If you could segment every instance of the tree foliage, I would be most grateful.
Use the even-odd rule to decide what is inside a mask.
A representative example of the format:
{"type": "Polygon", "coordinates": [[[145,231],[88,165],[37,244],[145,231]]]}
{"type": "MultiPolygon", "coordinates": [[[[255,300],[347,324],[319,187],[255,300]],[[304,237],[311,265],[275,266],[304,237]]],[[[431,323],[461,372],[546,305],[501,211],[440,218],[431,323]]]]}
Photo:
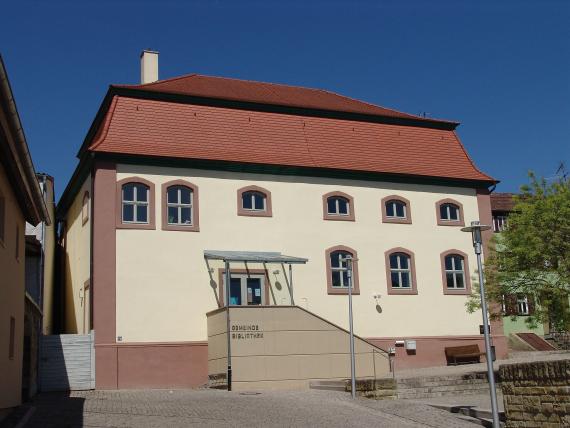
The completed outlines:
{"type": "MultiPolygon", "coordinates": [[[[510,296],[519,294],[528,296],[530,302],[536,302],[533,313],[525,320],[531,327],[547,321],[554,330],[567,330],[570,323],[570,311],[568,307],[568,297],[570,293],[570,180],[564,176],[559,177],[553,182],[535,178],[535,174],[529,173],[530,183],[521,187],[521,194],[515,197],[515,207],[508,219],[508,228],[503,232],[495,235],[485,262],[485,287],[488,299],[494,309],[491,314],[492,318],[500,315],[501,304],[504,296],[510,296]]],[[[477,291],[468,302],[468,310],[472,312],[480,307],[480,297],[477,291]]]]}

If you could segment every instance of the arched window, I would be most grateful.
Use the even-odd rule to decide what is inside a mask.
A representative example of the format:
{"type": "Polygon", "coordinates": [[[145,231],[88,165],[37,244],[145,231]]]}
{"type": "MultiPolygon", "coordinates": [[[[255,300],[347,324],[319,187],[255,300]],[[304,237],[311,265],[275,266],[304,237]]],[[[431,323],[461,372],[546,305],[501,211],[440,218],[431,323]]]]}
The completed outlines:
{"type": "Polygon", "coordinates": [[[238,190],[237,201],[238,206],[237,209],[238,215],[243,216],[248,216],[271,217],[272,215],[271,193],[267,190],[257,186],[248,186],[238,190]]]}
{"type": "Polygon", "coordinates": [[[444,199],[436,202],[436,206],[437,224],[447,226],[464,226],[463,208],[461,204],[455,200],[449,199],[444,199]]]}
{"type": "Polygon", "coordinates": [[[83,198],[82,205],[82,224],[84,225],[88,222],[89,218],[89,192],[85,191],[83,198]]]}
{"type": "Polygon", "coordinates": [[[413,252],[403,248],[394,248],[385,252],[385,255],[387,274],[388,294],[417,294],[417,288],[415,270],[414,256],[413,252]]]}
{"type": "Polygon", "coordinates": [[[468,269],[468,260],[466,254],[458,250],[449,250],[441,255],[443,280],[444,284],[444,294],[470,294],[470,281],[468,269]]]}
{"type": "Polygon", "coordinates": [[[117,199],[120,210],[117,214],[117,228],[151,229],[155,229],[154,202],[154,184],[144,179],[137,177],[131,177],[122,180],[117,183],[117,199]]]}
{"type": "Polygon", "coordinates": [[[149,187],[141,183],[128,183],[123,185],[122,190],[122,219],[123,223],[139,223],[148,224],[149,220],[149,187]]]}
{"type": "Polygon", "coordinates": [[[382,221],[385,223],[390,223],[411,224],[412,220],[410,202],[406,199],[400,196],[392,195],[382,199],[381,205],[382,215],[382,221]]]}
{"type": "Polygon", "coordinates": [[[163,210],[162,230],[189,231],[199,231],[199,212],[198,187],[193,184],[183,180],[175,180],[162,184],[162,199],[163,210]]]}
{"type": "Polygon", "coordinates": [[[356,251],[344,246],[338,246],[327,249],[326,253],[327,279],[327,284],[328,294],[348,294],[349,282],[352,286],[353,294],[359,294],[358,267],[358,261],[356,251]],[[347,257],[352,258],[352,277],[349,278],[347,257]]]}
{"type": "Polygon", "coordinates": [[[343,220],[354,221],[355,218],[353,198],[348,194],[341,192],[333,192],[323,195],[323,218],[326,220],[343,220]]]}

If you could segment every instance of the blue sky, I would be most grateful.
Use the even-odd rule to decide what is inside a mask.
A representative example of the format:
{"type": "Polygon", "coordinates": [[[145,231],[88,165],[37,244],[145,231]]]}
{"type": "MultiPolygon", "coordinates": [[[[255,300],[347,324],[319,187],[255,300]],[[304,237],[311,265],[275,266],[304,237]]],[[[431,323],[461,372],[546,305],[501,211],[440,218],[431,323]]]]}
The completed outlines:
{"type": "Polygon", "coordinates": [[[570,1],[345,1],[105,1],[16,1],[3,3],[0,30],[0,51],[5,61],[36,169],[54,175],[59,196],[77,163],[75,156],[110,83],[139,83],[139,53],[144,47],[160,51],[160,78],[166,78],[192,72],[329,89],[342,94],[411,113],[425,112],[432,117],[461,121],[458,133],[478,167],[502,181],[497,191],[516,191],[526,180],[529,169],[550,178],[563,160],[570,170],[570,1]]]}

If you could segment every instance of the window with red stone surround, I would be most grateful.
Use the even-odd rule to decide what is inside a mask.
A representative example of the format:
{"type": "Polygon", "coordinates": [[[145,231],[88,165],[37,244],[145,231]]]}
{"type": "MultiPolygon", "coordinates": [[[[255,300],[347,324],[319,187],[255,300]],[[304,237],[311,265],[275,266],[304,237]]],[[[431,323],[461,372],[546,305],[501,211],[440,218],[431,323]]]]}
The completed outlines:
{"type": "Polygon", "coordinates": [[[460,250],[453,249],[444,252],[440,255],[442,276],[443,293],[446,295],[471,295],[471,281],[470,277],[468,255],[460,250]],[[455,276],[461,272],[462,272],[464,287],[462,288],[458,288],[448,287],[447,278],[448,274],[455,276]],[[446,267],[446,256],[459,256],[463,261],[463,267],[457,266],[457,258],[452,262],[450,259],[446,267]]]}
{"type": "Polygon", "coordinates": [[[271,217],[272,217],[272,209],[271,192],[259,186],[252,185],[238,189],[237,194],[237,214],[240,216],[271,217]],[[251,208],[247,206],[248,201],[244,201],[244,197],[250,197],[251,208]],[[262,199],[262,206],[258,207],[256,205],[262,199]],[[259,195],[262,198],[258,198],[259,195]]]}
{"type": "Polygon", "coordinates": [[[338,253],[351,255],[353,259],[352,294],[356,295],[360,294],[359,289],[358,261],[357,252],[349,247],[341,245],[329,248],[325,251],[327,283],[327,292],[331,295],[344,295],[348,294],[348,286],[333,286],[334,281],[333,278],[333,272],[341,272],[339,273],[341,283],[346,281],[346,276],[344,273],[345,264],[343,263],[344,266],[332,266],[336,264],[331,259],[331,257],[338,253]]]}
{"type": "Polygon", "coordinates": [[[417,285],[414,253],[407,249],[400,247],[396,247],[385,252],[385,260],[387,284],[387,294],[392,295],[414,295],[418,294],[417,289],[417,285]],[[393,272],[398,278],[398,282],[406,279],[402,278],[405,274],[410,285],[409,287],[393,287],[392,274],[393,272]],[[402,260],[395,260],[399,265],[392,267],[390,258],[392,255],[397,256],[395,255],[405,256],[407,261],[407,266],[402,266],[402,260]]]}
{"type": "Polygon", "coordinates": [[[89,204],[90,200],[88,191],[85,191],[82,202],[82,225],[84,225],[88,222],[89,218],[89,204]]]}
{"type": "Polygon", "coordinates": [[[323,220],[344,221],[355,221],[355,214],[354,201],[353,197],[343,192],[337,191],[326,193],[322,198],[323,210],[323,220]],[[329,204],[333,210],[329,210],[329,204]]]}
{"type": "Polygon", "coordinates": [[[396,195],[391,195],[382,199],[381,203],[382,221],[384,223],[412,224],[411,203],[406,198],[396,195]],[[396,210],[392,205],[393,213],[389,213],[390,209],[387,205],[390,205],[392,201],[399,202],[403,204],[404,208],[404,216],[398,216],[396,210]]]}
{"type": "Polygon", "coordinates": [[[116,228],[121,229],[140,229],[155,230],[155,188],[154,183],[139,177],[128,177],[117,182],[116,187],[116,228]],[[137,200],[134,205],[131,203],[134,201],[129,201],[128,204],[133,206],[135,211],[138,205],[143,206],[145,202],[147,207],[146,216],[146,222],[128,221],[123,221],[123,187],[129,184],[136,184],[145,186],[148,190],[146,200],[147,201],[143,201],[144,197],[137,195],[137,200]]]}
{"type": "Polygon", "coordinates": [[[436,212],[437,224],[441,226],[464,226],[464,215],[463,208],[462,204],[455,200],[447,198],[440,200],[435,203],[436,212]],[[450,210],[453,211],[453,207],[457,208],[457,218],[442,218],[441,212],[443,207],[445,210],[445,206],[449,206],[450,210]]]}
{"type": "Polygon", "coordinates": [[[161,188],[162,202],[161,200],[162,210],[162,230],[199,232],[199,187],[185,180],[174,180],[166,183],[162,184],[161,188]],[[168,192],[170,188],[177,191],[173,200],[169,200],[168,192]],[[176,221],[170,221],[169,209],[175,212],[174,216],[176,221]],[[191,222],[186,222],[182,219],[186,216],[189,216],[191,222]],[[189,197],[187,200],[184,193],[189,190],[189,197]]]}

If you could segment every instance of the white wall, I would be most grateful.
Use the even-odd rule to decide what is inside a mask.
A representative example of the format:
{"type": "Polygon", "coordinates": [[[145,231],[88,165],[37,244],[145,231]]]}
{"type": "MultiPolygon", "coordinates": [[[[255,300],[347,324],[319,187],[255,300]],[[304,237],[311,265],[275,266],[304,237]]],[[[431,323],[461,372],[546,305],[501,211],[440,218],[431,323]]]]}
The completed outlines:
{"type": "MultiPolygon", "coordinates": [[[[465,311],[466,296],[443,295],[440,253],[450,249],[458,249],[470,255],[470,273],[476,272],[470,235],[459,231],[458,227],[437,226],[435,202],[444,198],[453,198],[463,204],[466,223],[479,218],[475,189],[409,184],[383,183],[345,180],[342,185],[334,179],[278,176],[145,166],[117,165],[117,181],[134,175],[155,182],[156,202],[156,230],[117,230],[117,334],[126,342],[157,342],[206,340],[206,312],[218,307],[203,255],[205,249],[220,250],[278,251],[290,255],[309,258],[308,264],[294,267],[295,303],[343,327],[347,327],[347,297],[327,295],[325,261],[325,249],[337,245],[346,245],[358,251],[360,277],[360,295],[354,297],[355,333],[367,337],[478,335],[479,316],[465,311]],[[200,198],[200,232],[161,231],[161,184],[174,179],[185,179],[198,186],[200,198]],[[418,295],[407,296],[387,295],[384,251],[394,247],[404,247],[415,252],[418,295]],[[273,218],[237,216],[236,193],[239,188],[253,184],[269,189],[272,195],[273,218]],[[354,197],[356,222],[323,221],[322,195],[333,190],[343,191],[354,197]],[[380,200],[391,193],[400,195],[411,201],[413,225],[387,224],[381,222],[380,200]],[[379,310],[372,296],[375,292],[382,294],[379,310]]],[[[277,304],[289,303],[288,293],[283,276],[271,274],[281,266],[268,266],[277,304]]],[[[218,263],[212,279],[218,281],[218,263]]],[[[237,264],[231,268],[245,268],[237,264]]]]}

